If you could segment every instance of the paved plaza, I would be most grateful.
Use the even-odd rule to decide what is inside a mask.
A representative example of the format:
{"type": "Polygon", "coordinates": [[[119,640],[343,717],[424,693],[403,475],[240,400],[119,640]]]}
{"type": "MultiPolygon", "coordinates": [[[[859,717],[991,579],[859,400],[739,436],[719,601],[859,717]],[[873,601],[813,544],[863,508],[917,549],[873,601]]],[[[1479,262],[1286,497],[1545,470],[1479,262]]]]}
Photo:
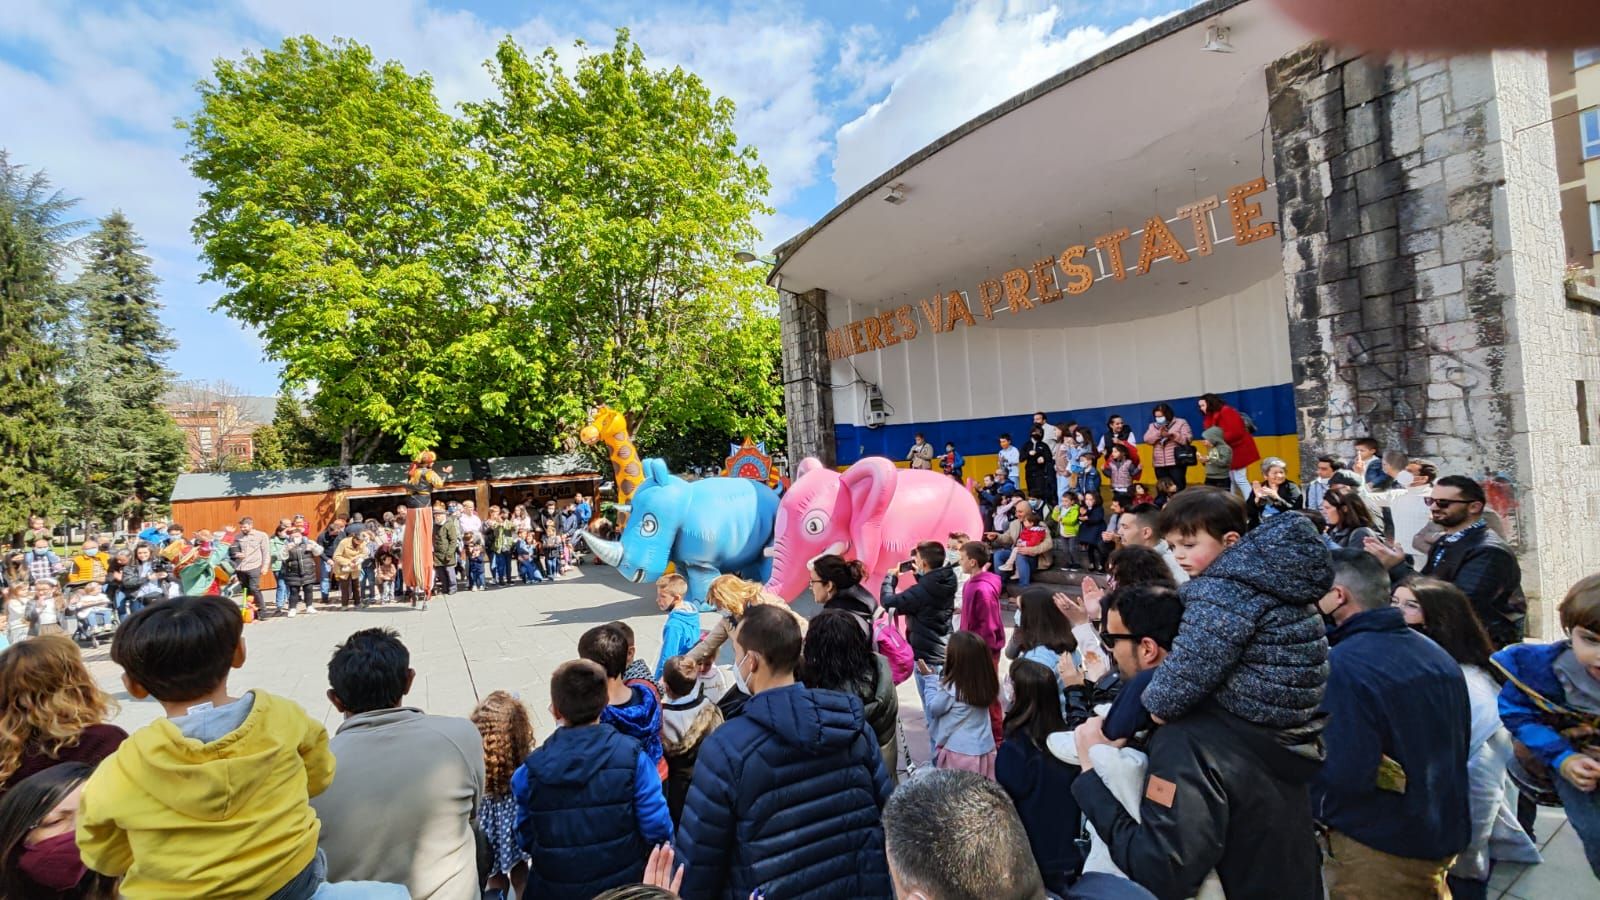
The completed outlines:
{"type": "MultiPolygon", "coordinates": [[[[327,699],[326,664],[336,645],[352,632],[367,627],[393,626],[409,649],[417,676],[407,702],[430,713],[467,716],[481,696],[499,688],[519,693],[526,703],[541,741],[556,727],[548,711],[548,675],[559,663],[575,657],[578,636],[594,625],[616,620],[626,622],[637,635],[639,657],[654,665],[659,652],[662,616],[653,602],[653,587],[627,584],[612,569],[587,567],[560,583],[500,588],[434,600],[426,614],[401,604],[340,612],[326,607],[316,616],[269,620],[245,627],[248,661],[229,681],[234,694],[255,686],[295,700],[333,732],[341,719],[327,699]]],[[[1543,809],[1536,830],[1546,861],[1538,866],[1499,865],[1492,881],[1491,897],[1530,900],[1594,896],[1594,883],[1578,841],[1559,810],[1543,809]]],[[[156,702],[131,700],[122,687],[119,668],[110,662],[107,642],[85,653],[93,673],[122,706],[114,721],[131,732],[162,715],[156,702]]],[[[925,764],[930,751],[913,680],[899,687],[902,723],[913,759],[925,764]]],[[[794,606],[808,617],[818,609],[807,595],[794,606]]],[[[731,645],[723,649],[721,663],[731,664],[731,645]]],[[[713,613],[702,615],[703,628],[714,623],[713,613]]]]}

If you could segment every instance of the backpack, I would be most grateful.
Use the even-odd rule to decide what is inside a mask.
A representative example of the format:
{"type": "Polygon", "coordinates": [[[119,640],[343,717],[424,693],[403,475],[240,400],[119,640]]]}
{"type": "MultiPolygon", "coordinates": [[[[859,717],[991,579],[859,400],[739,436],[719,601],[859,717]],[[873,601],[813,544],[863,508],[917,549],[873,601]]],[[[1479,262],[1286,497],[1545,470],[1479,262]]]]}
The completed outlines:
{"type": "Polygon", "coordinates": [[[1249,414],[1240,411],[1241,419],[1248,433],[1253,434],[1257,433],[1257,427],[1255,422],[1249,414]]]}
{"type": "Polygon", "coordinates": [[[888,660],[894,684],[902,684],[911,676],[915,663],[913,650],[906,638],[894,625],[889,616],[879,616],[873,620],[873,634],[877,652],[881,653],[888,660]]]}

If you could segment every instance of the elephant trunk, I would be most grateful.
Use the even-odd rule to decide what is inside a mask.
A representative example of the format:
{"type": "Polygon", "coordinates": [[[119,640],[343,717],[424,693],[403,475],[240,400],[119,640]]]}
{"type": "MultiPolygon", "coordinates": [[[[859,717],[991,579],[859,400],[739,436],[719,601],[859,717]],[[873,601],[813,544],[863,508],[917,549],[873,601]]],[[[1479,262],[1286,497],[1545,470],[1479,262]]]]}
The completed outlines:
{"type": "Polygon", "coordinates": [[[623,548],[620,542],[606,540],[586,531],[582,536],[585,543],[597,558],[606,564],[616,568],[623,558],[623,548]]]}

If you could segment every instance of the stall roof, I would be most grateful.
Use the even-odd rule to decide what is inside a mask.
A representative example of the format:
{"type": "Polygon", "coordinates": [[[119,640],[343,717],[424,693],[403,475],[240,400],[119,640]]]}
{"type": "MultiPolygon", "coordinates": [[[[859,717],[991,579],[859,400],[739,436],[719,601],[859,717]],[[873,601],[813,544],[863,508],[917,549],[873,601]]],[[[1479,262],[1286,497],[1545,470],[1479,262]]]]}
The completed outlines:
{"type": "MultiPolygon", "coordinates": [[[[324,493],[334,490],[334,468],[299,468],[294,469],[224,473],[190,473],[179,475],[171,496],[173,502],[231,497],[324,493]]],[[[598,477],[599,473],[591,460],[583,454],[565,454],[495,458],[479,462],[481,475],[490,480],[568,476],[598,477]]],[[[351,467],[350,490],[398,486],[404,482],[407,464],[370,464],[351,467]]],[[[450,466],[454,470],[446,479],[449,484],[473,483],[472,460],[451,460],[440,463],[440,468],[450,466]]]]}
{"type": "MultiPolygon", "coordinates": [[[[792,294],[817,289],[857,303],[892,307],[943,291],[967,288],[1120,226],[1137,229],[1154,212],[1170,218],[1178,206],[1258,177],[1273,178],[1264,135],[1267,113],[1265,67],[1315,39],[1263,0],[1206,0],[1058,74],[973,119],[916,152],[837,205],[812,226],[778,247],[769,282],[792,294]],[[1207,28],[1214,23],[1230,28],[1231,53],[1203,51],[1207,28]],[[902,203],[884,202],[889,187],[900,185],[902,203]]],[[[1226,264],[1185,267],[1159,265],[1147,276],[1102,290],[1095,304],[1058,304],[1055,312],[1079,325],[1156,315],[1175,291],[1194,304],[1234,292],[1282,267],[1276,241],[1231,250],[1226,264]]],[[[1039,328],[1044,313],[1007,325],[1039,328]]],[[[1275,205],[1265,197],[1267,220],[1275,218],[1275,205]]]]}

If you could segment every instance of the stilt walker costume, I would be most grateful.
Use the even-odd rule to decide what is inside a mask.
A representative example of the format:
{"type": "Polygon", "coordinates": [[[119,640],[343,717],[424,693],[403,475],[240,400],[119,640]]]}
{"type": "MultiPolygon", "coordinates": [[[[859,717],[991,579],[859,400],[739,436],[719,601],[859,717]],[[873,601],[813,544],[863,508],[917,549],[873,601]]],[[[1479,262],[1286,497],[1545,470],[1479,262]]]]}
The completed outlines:
{"type": "Polygon", "coordinates": [[[432,492],[444,485],[444,479],[431,469],[437,457],[433,451],[425,451],[416,458],[410,467],[406,481],[406,521],[402,551],[402,571],[405,584],[409,591],[420,593],[425,600],[431,596],[433,581],[433,529],[432,492]]]}

